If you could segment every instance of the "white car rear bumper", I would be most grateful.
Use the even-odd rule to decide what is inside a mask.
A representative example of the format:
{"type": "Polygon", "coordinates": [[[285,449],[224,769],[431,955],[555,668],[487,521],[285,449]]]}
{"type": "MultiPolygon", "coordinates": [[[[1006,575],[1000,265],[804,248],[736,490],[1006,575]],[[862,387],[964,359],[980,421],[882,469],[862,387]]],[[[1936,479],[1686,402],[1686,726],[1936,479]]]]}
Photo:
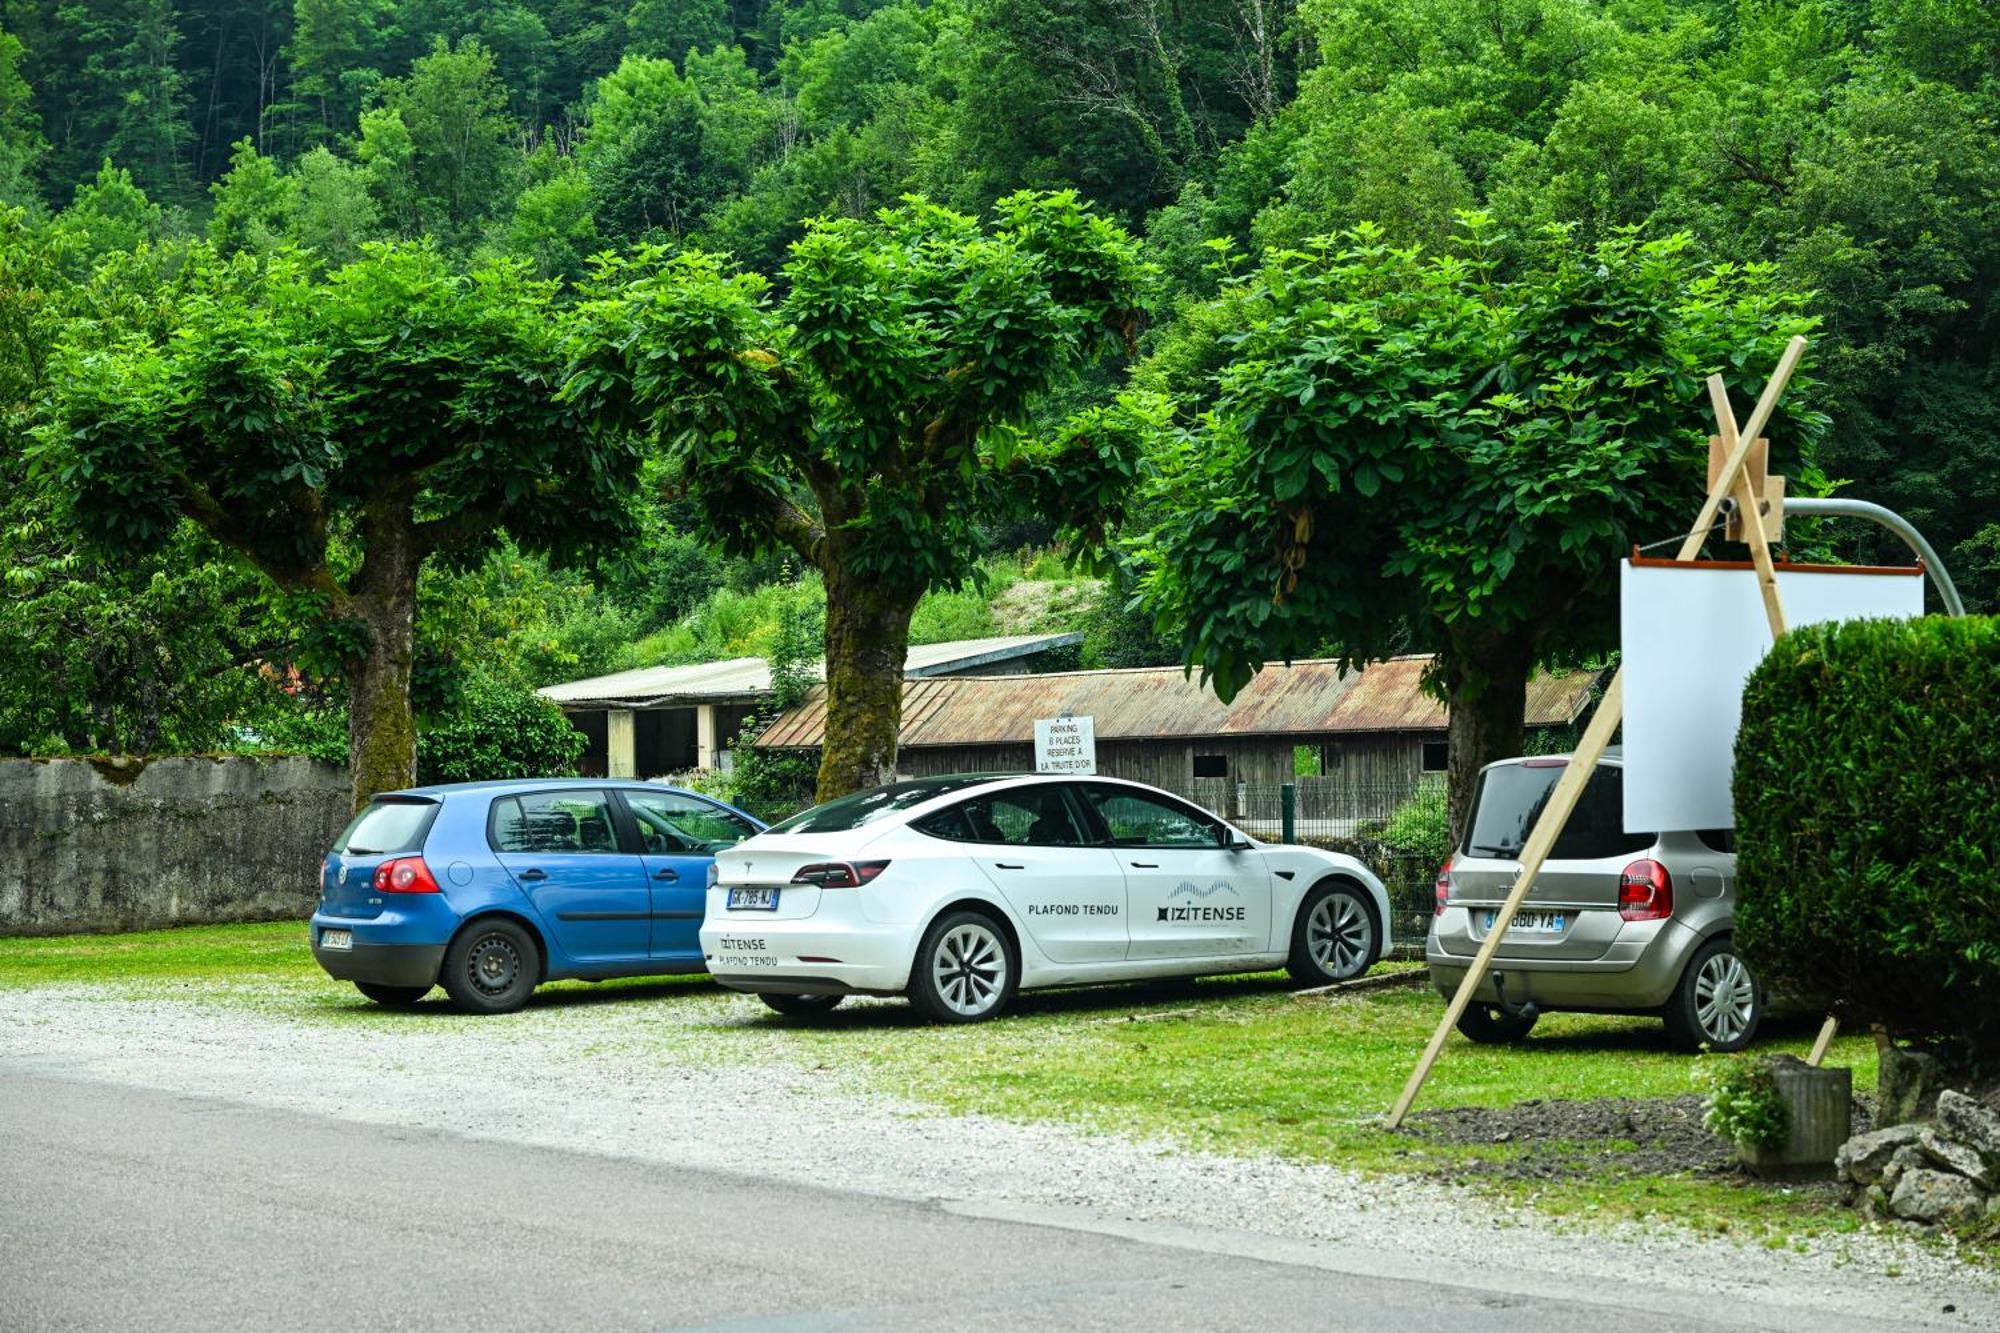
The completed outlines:
{"type": "Polygon", "coordinates": [[[715,890],[699,937],[706,965],[718,984],[737,990],[812,993],[899,993],[906,989],[922,923],[887,924],[866,919],[858,891],[829,891],[821,894],[817,910],[809,917],[785,920],[755,911],[729,911],[714,900],[722,893],[715,890]]]}

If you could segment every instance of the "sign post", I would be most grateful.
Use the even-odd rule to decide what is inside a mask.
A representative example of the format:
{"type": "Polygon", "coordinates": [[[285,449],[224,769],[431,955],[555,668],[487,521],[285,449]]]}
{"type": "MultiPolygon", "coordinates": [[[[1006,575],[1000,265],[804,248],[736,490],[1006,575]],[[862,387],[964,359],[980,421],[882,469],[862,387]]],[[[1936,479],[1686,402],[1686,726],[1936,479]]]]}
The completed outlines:
{"type": "Polygon", "coordinates": [[[1038,773],[1051,773],[1093,775],[1097,770],[1096,765],[1093,717],[1065,714],[1059,717],[1035,720],[1035,768],[1038,773]]]}

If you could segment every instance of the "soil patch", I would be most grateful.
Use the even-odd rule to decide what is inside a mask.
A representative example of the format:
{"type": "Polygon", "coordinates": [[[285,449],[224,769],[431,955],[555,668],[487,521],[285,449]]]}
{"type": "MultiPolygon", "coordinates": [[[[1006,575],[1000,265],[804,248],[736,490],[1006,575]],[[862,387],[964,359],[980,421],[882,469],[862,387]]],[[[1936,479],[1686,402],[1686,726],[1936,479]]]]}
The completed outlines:
{"type": "Polygon", "coordinates": [[[1454,1176],[1538,1180],[1581,1179],[1610,1170],[1637,1175],[1730,1175],[1739,1171],[1731,1147],[1702,1127],[1705,1097],[1692,1094],[1664,1099],[1528,1100],[1507,1108],[1449,1108],[1418,1113],[1407,1122],[1410,1134],[1438,1144],[1511,1146],[1516,1150],[1499,1159],[1455,1162],[1444,1172],[1454,1176]]]}

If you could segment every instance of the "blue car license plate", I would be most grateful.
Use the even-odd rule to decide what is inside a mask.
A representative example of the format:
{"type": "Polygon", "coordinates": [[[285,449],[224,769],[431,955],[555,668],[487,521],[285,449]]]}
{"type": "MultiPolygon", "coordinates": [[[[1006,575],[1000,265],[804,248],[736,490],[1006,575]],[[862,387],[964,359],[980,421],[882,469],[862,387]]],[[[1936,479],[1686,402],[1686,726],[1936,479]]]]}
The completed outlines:
{"type": "Polygon", "coordinates": [[[779,887],[732,887],[727,892],[726,905],[729,910],[775,910],[778,904],[779,887]]]}

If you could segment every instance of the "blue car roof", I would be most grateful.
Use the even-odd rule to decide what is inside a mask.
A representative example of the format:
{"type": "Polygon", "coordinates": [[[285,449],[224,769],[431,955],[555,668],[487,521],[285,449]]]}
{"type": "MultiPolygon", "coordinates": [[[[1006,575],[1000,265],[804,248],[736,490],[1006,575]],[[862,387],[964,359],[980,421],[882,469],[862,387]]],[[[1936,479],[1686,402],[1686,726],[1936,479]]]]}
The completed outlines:
{"type": "Polygon", "coordinates": [[[414,796],[438,799],[469,793],[504,794],[514,792],[538,791],[566,787],[598,788],[619,787],[669,791],[690,795],[701,795],[686,789],[634,779],[570,778],[525,778],[521,779],[502,779],[420,786],[382,793],[386,796],[414,796]]]}

